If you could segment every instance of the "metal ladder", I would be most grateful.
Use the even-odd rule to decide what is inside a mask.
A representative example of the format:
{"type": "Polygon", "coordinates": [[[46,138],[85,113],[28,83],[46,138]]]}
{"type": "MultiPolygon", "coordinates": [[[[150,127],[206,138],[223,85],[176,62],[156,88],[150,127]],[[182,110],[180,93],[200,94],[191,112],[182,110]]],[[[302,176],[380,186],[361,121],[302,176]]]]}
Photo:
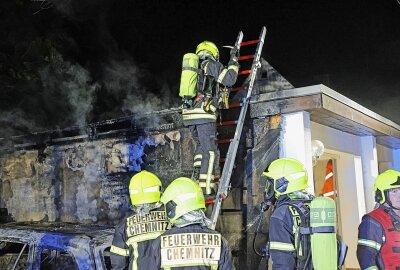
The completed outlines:
{"type": "Polygon", "coordinates": [[[231,92],[236,92],[247,89],[246,97],[239,103],[230,104],[229,108],[236,108],[241,107],[239,118],[236,120],[217,123],[217,126],[232,125],[237,125],[233,139],[218,140],[218,144],[224,144],[229,143],[229,148],[225,158],[221,158],[220,163],[224,164],[221,176],[219,180],[218,190],[215,199],[211,199],[206,201],[207,204],[213,204],[213,210],[210,218],[212,222],[210,226],[211,229],[215,229],[218,218],[221,208],[222,201],[226,198],[230,187],[230,181],[234,166],[236,156],[241,136],[246,115],[256,76],[257,69],[261,67],[260,58],[266,33],[266,27],[264,26],[260,32],[259,39],[242,42],[240,43],[241,47],[253,45],[257,45],[256,51],[254,55],[244,55],[239,57],[239,61],[245,61],[243,60],[253,59],[251,68],[247,70],[241,70],[238,75],[249,75],[249,81],[247,85],[232,88],[231,92]]]}

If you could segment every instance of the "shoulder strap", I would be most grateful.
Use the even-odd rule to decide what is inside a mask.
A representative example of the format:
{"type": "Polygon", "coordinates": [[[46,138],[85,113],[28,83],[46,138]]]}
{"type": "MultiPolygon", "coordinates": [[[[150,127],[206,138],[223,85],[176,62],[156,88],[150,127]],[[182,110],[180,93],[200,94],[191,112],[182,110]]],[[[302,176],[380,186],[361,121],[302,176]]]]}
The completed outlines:
{"type": "Polygon", "coordinates": [[[286,202],[285,202],[279,205],[278,207],[286,205],[289,206],[294,207],[298,212],[300,214],[301,222],[302,227],[309,225],[309,218],[310,210],[305,205],[305,203],[310,203],[311,201],[312,200],[296,201],[292,201],[294,200],[286,202]]]}
{"type": "Polygon", "coordinates": [[[198,68],[190,67],[183,67],[182,70],[190,70],[195,72],[200,75],[202,72],[202,70],[198,68]]]}
{"type": "Polygon", "coordinates": [[[298,230],[296,235],[295,233],[295,244],[298,261],[297,259],[297,267],[300,269],[305,269],[309,262],[309,258],[311,253],[310,244],[310,234],[303,234],[303,230],[304,231],[310,228],[310,220],[309,218],[310,214],[310,210],[305,205],[305,203],[310,203],[312,200],[293,200],[283,203],[279,206],[287,205],[287,206],[295,208],[299,214],[300,218],[300,224],[298,230]]]}

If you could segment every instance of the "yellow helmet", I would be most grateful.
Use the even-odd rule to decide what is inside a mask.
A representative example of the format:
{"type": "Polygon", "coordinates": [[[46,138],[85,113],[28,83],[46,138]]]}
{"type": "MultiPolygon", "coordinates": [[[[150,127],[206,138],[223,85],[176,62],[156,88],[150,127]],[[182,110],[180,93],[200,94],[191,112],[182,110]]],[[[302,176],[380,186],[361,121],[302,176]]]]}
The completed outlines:
{"type": "Polygon", "coordinates": [[[194,210],[201,209],[205,210],[205,200],[202,191],[200,187],[196,182],[189,178],[184,177],[180,177],[171,182],[171,183],[165,190],[161,198],[161,202],[165,205],[167,215],[171,224],[175,223],[176,219],[189,212],[194,210]]]}
{"type": "Polygon", "coordinates": [[[388,201],[387,195],[387,191],[391,189],[398,188],[400,188],[400,172],[393,170],[386,170],[386,171],[378,175],[378,176],[375,181],[374,192],[375,190],[375,201],[381,204],[382,204],[388,201]]]}
{"type": "Polygon", "coordinates": [[[299,191],[308,188],[308,179],[307,172],[303,164],[296,160],[291,158],[281,158],[273,161],[269,166],[267,172],[263,172],[263,175],[273,179],[273,188],[277,198],[281,195],[290,193],[295,191],[299,191]]]}
{"type": "Polygon", "coordinates": [[[160,202],[161,185],[162,186],[160,179],[154,174],[145,170],[143,170],[132,177],[130,181],[129,188],[130,199],[133,206],[134,205],[151,203],[160,202]]]}
{"type": "Polygon", "coordinates": [[[207,41],[203,41],[197,46],[196,50],[196,54],[200,56],[204,52],[210,55],[216,60],[218,61],[219,59],[219,51],[217,47],[213,42],[207,41]]]}

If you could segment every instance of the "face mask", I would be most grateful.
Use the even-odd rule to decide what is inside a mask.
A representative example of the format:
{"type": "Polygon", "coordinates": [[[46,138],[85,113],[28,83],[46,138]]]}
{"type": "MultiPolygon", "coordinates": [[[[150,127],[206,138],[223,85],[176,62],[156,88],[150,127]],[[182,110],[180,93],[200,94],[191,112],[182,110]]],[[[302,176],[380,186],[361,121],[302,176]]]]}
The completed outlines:
{"type": "Polygon", "coordinates": [[[272,178],[266,177],[264,176],[266,183],[264,194],[264,200],[261,204],[260,207],[262,211],[264,211],[268,210],[270,206],[274,204],[276,201],[276,199],[274,187],[274,181],[272,178]]]}

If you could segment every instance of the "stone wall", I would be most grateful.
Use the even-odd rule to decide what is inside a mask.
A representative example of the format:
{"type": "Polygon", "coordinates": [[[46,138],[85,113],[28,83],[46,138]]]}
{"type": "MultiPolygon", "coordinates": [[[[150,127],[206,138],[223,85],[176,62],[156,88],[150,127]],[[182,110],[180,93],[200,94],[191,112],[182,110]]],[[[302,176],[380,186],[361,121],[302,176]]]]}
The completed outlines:
{"type": "Polygon", "coordinates": [[[177,176],[190,175],[192,163],[192,155],[194,148],[189,131],[185,128],[166,132],[155,132],[129,140],[122,138],[103,139],[99,140],[76,142],[65,145],[58,145],[48,146],[43,149],[23,150],[10,153],[0,156],[0,208],[7,208],[12,217],[16,221],[36,221],[40,220],[91,223],[108,223],[112,224],[119,221],[129,208],[128,184],[132,175],[141,169],[145,169],[155,172],[162,180],[165,186],[177,176]]]}

